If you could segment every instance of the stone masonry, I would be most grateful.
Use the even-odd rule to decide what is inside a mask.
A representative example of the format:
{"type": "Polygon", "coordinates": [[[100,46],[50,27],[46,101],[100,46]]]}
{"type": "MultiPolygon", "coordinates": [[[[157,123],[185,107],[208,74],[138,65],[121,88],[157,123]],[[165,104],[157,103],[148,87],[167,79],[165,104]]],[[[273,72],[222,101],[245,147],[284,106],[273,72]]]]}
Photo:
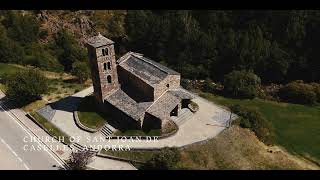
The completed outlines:
{"type": "Polygon", "coordinates": [[[120,127],[115,128],[136,129],[148,126],[154,128],[161,128],[164,121],[170,119],[170,116],[178,116],[183,102],[189,102],[193,97],[190,93],[180,90],[180,74],[177,72],[163,65],[145,57],[141,54],[132,52],[128,52],[116,61],[115,59],[114,42],[106,38],[99,33],[98,35],[93,37],[88,40],[87,45],[95,96],[99,104],[100,108],[113,115],[116,120],[120,127]],[[147,125],[143,123],[148,121],[147,125]]]}

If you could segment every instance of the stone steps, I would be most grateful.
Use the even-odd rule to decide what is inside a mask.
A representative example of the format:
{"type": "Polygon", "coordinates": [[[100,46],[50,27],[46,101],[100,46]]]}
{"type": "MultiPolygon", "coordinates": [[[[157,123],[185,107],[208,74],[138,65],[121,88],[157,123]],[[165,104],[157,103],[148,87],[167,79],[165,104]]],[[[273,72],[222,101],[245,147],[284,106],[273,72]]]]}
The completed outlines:
{"type": "Polygon", "coordinates": [[[189,109],[182,109],[180,112],[179,116],[177,117],[171,117],[174,122],[179,126],[181,125],[190,119],[191,119],[191,118],[193,114],[189,109]]]}
{"type": "Polygon", "coordinates": [[[108,137],[116,131],[117,130],[110,125],[109,124],[105,124],[101,130],[100,129],[101,134],[105,136],[106,137],[108,137]]]}

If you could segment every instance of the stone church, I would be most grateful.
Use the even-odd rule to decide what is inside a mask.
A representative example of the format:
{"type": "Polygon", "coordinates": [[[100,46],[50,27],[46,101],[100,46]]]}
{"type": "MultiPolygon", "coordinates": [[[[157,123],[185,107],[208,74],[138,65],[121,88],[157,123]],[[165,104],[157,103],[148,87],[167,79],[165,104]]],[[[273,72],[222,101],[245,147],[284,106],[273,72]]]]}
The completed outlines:
{"type": "Polygon", "coordinates": [[[99,34],[87,40],[87,46],[94,89],[94,94],[101,109],[107,113],[111,113],[113,121],[109,123],[119,129],[138,129],[145,128],[160,129],[165,123],[169,121],[171,116],[178,116],[181,108],[185,108],[193,97],[190,93],[180,87],[180,74],[171,69],[145,57],[141,54],[132,52],[128,52],[116,61],[113,41],[99,34]]]}

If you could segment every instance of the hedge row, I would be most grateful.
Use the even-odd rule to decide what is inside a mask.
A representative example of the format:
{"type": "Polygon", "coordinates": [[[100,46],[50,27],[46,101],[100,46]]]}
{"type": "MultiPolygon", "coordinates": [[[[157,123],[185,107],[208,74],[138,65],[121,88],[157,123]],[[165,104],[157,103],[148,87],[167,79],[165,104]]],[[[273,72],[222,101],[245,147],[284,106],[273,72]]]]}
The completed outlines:
{"type": "Polygon", "coordinates": [[[299,80],[298,81],[294,81],[289,83],[283,87],[279,90],[279,97],[284,101],[291,102],[289,103],[305,104],[314,105],[312,104],[320,103],[320,84],[316,83],[304,83],[303,81],[299,80]]]}
{"type": "Polygon", "coordinates": [[[241,117],[235,122],[237,123],[242,127],[251,129],[261,141],[268,145],[270,145],[274,143],[275,137],[273,132],[273,128],[271,122],[267,121],[261,114],[261,113],[255,110],[249,109],[239,105],[238,104],[230,106],[230,110],[234,113],[241,117]]]}

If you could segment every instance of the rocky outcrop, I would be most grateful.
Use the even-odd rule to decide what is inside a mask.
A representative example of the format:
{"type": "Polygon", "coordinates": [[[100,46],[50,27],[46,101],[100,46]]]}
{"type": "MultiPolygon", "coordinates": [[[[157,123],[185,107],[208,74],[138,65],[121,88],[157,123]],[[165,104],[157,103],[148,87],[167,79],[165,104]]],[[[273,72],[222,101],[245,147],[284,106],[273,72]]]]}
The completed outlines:
{"type": "Polygon", "coordinates": [[[46,40],[47,41],[54,37],[52,36],[55,34],[60,30],[62,29],[66,29],[76,36],[79,40],[79,43],[84,44],[85,39],[94,34],[95,34],[95,31],[94,24],[90,19],[94,12],[92,11],[78,11],[72,12],[62,11],[40,10],[37,16],[41,22],[41,29],[49,31],[48,32],[48,36],[46,40]]]}

